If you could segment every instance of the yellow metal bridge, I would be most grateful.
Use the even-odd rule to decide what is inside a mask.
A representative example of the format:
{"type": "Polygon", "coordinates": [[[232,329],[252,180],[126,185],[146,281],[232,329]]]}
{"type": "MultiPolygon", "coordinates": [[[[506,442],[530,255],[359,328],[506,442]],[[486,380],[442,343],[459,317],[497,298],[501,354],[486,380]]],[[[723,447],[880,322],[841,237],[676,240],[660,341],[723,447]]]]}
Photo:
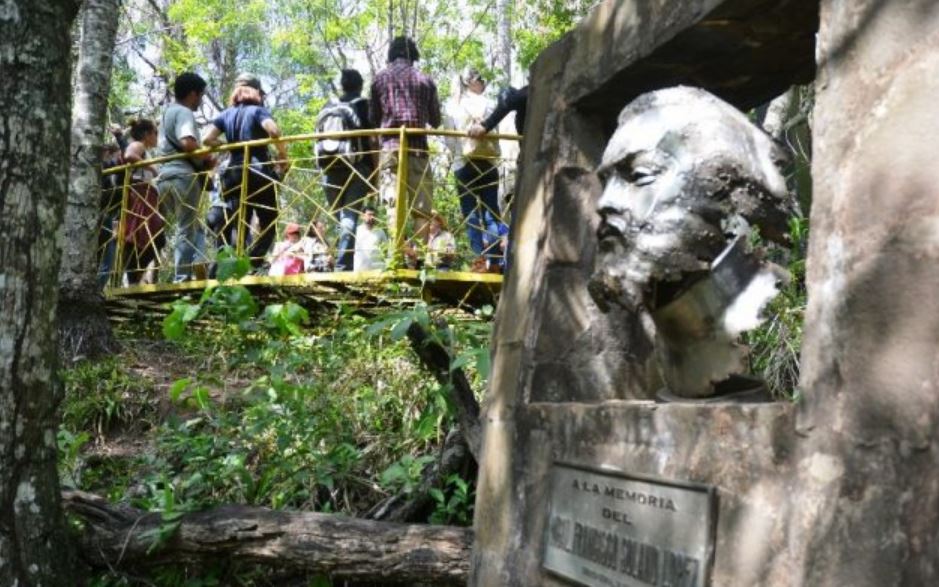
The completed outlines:
{"type": "Polygon", "coordinates": [[[167,302],[216,284],[216,263],[225,256],[250,258],[251,274],[236,280],[262,299],[288,296],[314,307],[337,305],[365,308],[422,300],[468,310],[495,302],[501,289],[508,245],[507,229],[519,136],[487,134],[485,141],[475,141],[462,132],[403,128],[301,135],[231,144],[106,169],[102,222],[99,240],[99,277],[112,315],[118,319],[166,311],[167,302]],[[167,163],[187,157],[199,171],[171,172],[167,163]],[[397,138],[395,151],[379,148],[380,136],[397,138]],[[269,148],[286,145],[288,159],[268,155],[269,148]],[[347,147],[341,154],[316,146],[325,141],[347,147]],[[414,148],[415,136],[427,136],[426,147],[414,148]]]}

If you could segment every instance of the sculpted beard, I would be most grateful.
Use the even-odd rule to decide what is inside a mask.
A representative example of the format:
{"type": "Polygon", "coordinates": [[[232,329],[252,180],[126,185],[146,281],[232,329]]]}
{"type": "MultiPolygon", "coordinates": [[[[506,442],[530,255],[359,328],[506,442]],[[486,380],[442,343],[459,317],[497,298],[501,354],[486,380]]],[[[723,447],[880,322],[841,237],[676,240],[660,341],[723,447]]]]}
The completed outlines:
{"type": "Polygon", "coordinates": [[[608,312],[615,306],[632,311],[636,310],[640,301],[627,277],[628,252],[631,248],[627,236],[604,219],[597,230],[598,248],[594,271],[588,282],[588,292],[601,311],[608,312]]]}

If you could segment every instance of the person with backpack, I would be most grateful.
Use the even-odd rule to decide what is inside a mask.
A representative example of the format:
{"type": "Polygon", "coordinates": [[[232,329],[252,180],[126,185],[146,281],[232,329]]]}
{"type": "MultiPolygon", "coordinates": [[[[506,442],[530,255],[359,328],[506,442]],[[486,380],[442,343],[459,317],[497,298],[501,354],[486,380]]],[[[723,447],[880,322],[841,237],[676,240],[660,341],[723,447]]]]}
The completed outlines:
{"type": "MultiPolygon", "coordinates": [[[[336,220],[339,231],[335,271],[352,271],[355,248],[355,234],[360,211],[371,190],[371,183],[375,168],[374,153],[369,137],[345,138],[328,136],[316,142],[317,161],[323,172],[323,183],[328,211],[336,220]]],[[[361,96],[364,83],[361,75],[356,69],[344,69],[341,73],[340,83],[342,94],[338,99],[330,101],[317,117],[316,132],[326,134],[373,128],[369,116],[368,101],[361,96]]]]}
{"type": "MultiPolygon", "coordinates": [[[[221,195],[231,206],[224,208],[225,219],[220,232],[220,246],[236,246],[239,224],[244,223],[241,234],[246,235],[253,215],[258,218],[258,237],[252,241],[249,251],[252,265],[256,270],[264,263],[268,252],[275,239],[275,222],[279,214],[275,184],[289,167],[286,143],[275,143],[279,159],[274,163],[266,144],[249,148],[249,159],[246,163],[244,149],[232,149],[227,167],[221,175],[221,195]],[[246,217],[240,219],[243,170],[248,165],[245,208],[246,217]]],[[[220,136],[224,135],[228,142],[233,143],[269,138],[276,139],[283,135],[268,109],[263,106],[263,90],[259,80],[251,74],[242,74],[238,79],[227,108],[214,119],[203,141],[208,147],[221,144],[220,136]]]]}

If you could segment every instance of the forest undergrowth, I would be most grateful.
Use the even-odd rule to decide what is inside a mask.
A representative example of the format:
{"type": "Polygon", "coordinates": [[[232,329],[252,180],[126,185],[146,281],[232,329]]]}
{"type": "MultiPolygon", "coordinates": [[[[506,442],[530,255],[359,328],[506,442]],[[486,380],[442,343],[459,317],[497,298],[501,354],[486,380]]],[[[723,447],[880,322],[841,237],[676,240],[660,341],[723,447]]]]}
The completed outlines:
{"type": "MultiPolygon", "coordinates": [[[[66,394],[59,437],[61,478],[65,487],[83,490],[163,516],[163,535],[153,537],[156,547],[175,530],[174,522],[183,514],[222,504],[240,504],[362,516],[387,498],[415,491],[425,466],[437,459],[445,437],[454,425],[454,412],[446,389],[421,367],[404,334],[414,320],[428,325],[453,315],[424,306],[372,316],[339,310],[313,315],[290,300],[261,308],[247,288],[223,285],[205,292],[201,299],[178,301],[160,329],[145,325],[123,325],[118,329],[125,351],[102,361],[79,363],[64,371],[66,394]]],[[[220,561],[218,568],[164,567],[136,579],[115,571],[96,576],[94,585],[248,585],[289,584],[274,571],[220,561]]],[[[465,368],[475,390],[484,390],[488,367],[489,322],[483,314],[474,322],[463,319],[445,331],[455,366],[465,368]]],[[[475,470],[449,476],[430,492],[435,506],[425,522],[470,526],[474,501],[475,470]]],[[[329,585],[325,577],[301,577],[295,585],[329,585]]],[[[246,269],[234,258],[226,271],[234,277],[246,269]]]]}
{"type": "MultiPolygon", "coordinates": [[[[371,315],[339,309],[313,314],[290,300],[262,307],[246,288],[232,284],[208,289],[199,299],[179,299],[162,323],[121,324],[117,329],[125,350],[104,360],[78,363],[63,371],[66,390],[59,436],[61,478],[64,486],[97,494],[163,516],[161,533],[153,537],[155,549],[172,535],[180,515],[222,504],[238,504],[363,516],[393,496],[406,496],[418,488],[425,468],[439,458],[445,437],[457,424],[450,393],[421,366],[405,334],[416,321],[451,350],[452,368],[464,368],[479,399],[489,374],[490,307],[473,318],[423,305],[371,315]]],[[[805,306],[804,274],[808,227],[803,218],[791,222],[791,249],[767,248],[767,257],[790,271],[791,279],[767,310],[764,325],[747,334],[752,372],[762,377],[778,400],[798,400],[799,357],[805,306]]],[[[208,568],[179,565],[152,568],[139,578],[115,570],[97,574],[92,586],[150,585],[196,587],[214,585],[331,585],[329,578],[224,561],[208,568]]],[[[423,522],[467,526],[473,522],[475,469],[448,476],[430,491],[435,506],[423,522]]],[[[248,271],[246,259],[222,258],[220,276],[237,277],[248,271]]]]}

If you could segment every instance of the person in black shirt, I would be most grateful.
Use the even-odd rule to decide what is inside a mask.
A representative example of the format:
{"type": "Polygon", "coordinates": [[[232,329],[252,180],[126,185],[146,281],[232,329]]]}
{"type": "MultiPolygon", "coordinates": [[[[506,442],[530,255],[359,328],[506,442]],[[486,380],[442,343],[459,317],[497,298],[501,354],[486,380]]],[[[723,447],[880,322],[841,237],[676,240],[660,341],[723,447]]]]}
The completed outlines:
{"type": "Polygon", "coordinates": [[[472,137],[477,138],[491,131],[511,112],[515,111],[515,126],[518,134],[524,134],[524,127],[527,110],[527,105],[529,90],[529,86],[527,85],[519,89],[509,87],[500,92],[496,107],[493,111],[485,120],[469,129],[468,134],[472,137]]]}
{"type": "MultiPolygon", "coordinates": [[[[339,238],[337,249],[336,271],[351,271],[353,267],[353,259],[355,248],[355,234],[360,210],[371,191],[370,182],[375,170],[375,150],[368,136],[352,139],[352,153],[355,161],[349,162],[337,161],[327,167],[324,176],[324,188],[329,211],[336,219],[339,229],[339,238]]],[[[369,103],[361,95],[364,84],[361,74],[356,69],[344,69],[341,74],[340,83],[342,92],[338,102],[346,104],[353,109],[358,119],[359,129],[370,129],[375,127],[369,117],[369,103]]]]}

